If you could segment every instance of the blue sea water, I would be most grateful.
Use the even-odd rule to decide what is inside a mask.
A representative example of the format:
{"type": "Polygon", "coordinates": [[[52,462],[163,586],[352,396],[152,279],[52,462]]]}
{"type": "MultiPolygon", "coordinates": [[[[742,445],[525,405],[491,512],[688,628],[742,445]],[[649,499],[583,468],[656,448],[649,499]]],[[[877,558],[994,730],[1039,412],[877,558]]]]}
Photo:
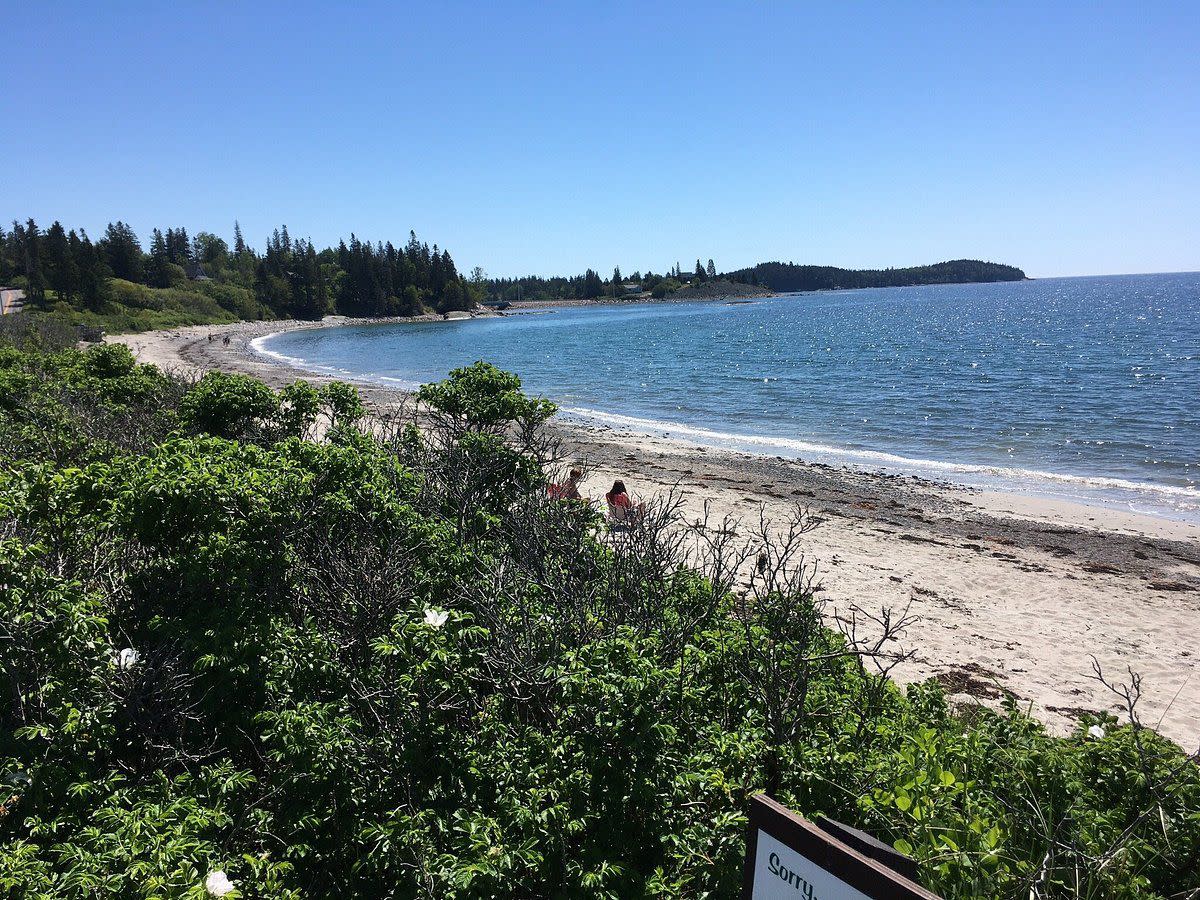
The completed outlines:
{"type": "Polygon", "coordinates": [[[1200,273],[1056,279],[798,294],[745,303],[710,302],[583,307],[456,322],[355,326],[286,332],[257,340],[257,348],[312,369],[400,387],[440,379],[451,369],[482,358],[520,374],[527,390],[555,399],[565,412],[634,432],[666,433],[695,443],[925,476],[976,486],[1058,497],[1200,522],[1200,273]]]}

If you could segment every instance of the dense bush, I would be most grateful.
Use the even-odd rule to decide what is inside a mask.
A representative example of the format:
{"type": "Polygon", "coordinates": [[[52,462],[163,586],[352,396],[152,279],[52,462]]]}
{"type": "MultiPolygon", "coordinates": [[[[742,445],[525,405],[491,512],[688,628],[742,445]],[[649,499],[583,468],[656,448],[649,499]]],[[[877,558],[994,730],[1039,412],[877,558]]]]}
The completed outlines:
{"type": "Polygon", "coordinates": [[[183,278],[177,286],[157,288],[118,279],[112,279],[112,299],[97,311],[70,309],[63,312],[79,324],[97,325],[111,332],[141,331],[190,325],[233,322],[241,318],[261,318],[250,291],[231,285],[216,286],[205,283],[192,283],[183,278]]]}
{"type": "Polygon", "coordinates": [[[76,328],[67,321],[58,317],[46,316],[23,311],[0,316],[0,348],[7,347],[35,350],[57,350],[75,346],[78,342],[79,338],[76,328]]]}
{"type": "Polygon", "coordinates": [[[954,716],[934,684],[898,691],[886,678],[886,641],[825,629],[801,554],[809,522],[802,516],[781,526],[680,528],[667,501],[628,534],[610,538],[587,505],[547,500],[542,471],[555,455],[541,428],[553,407],[521,395],[518,380],[481,363],[423,390],[419,409],[359,431],[362,409],[351,388],[296,385],[278,394],[251,380],[213,374],[189,387],[109,346],[84,353],[0,355],[0,772],[8,791],[0,809],[0,886],[12,896],[203,896],[205,879],[221,871],[249,897],[737,897],[748,797],[764,788],[806,815],[824,813],[867,829],[919,858],[922,880],[947,896],[1171,897],[1200,889],[1200,781],[1194,761],[1146,728],[1088,720],[1071,739],[1054,739],[1019,711],[954,716]]]}
{"type": "Polygon", "coordinates": [[[108,299],[94,309],[79,307],[51,297],[38,304],[30,304],[26,313],[0,318],[0,344],[30,345],[37,348],[50,349],[74,345],[79,338],[79,327],[111,333],[144,331],[194,325],[231,323],[239,320],[269,318],[271,313],[257,301],[249,289],[229,283],[183,281],[178,287],[157,288],[113,278],[108,299]]]}

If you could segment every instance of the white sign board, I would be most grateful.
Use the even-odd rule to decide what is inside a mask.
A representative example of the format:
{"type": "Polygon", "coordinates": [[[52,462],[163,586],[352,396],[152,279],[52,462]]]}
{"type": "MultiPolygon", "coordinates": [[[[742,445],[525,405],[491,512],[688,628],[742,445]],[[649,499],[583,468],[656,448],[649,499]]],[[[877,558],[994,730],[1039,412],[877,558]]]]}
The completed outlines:
{"type": "Polygon", "coordinates": [[[743,900],[930,900],[940,900],[913,881],[837,838],[764,796],[752,798],[743,891],[743,900]]]}
{"type": "Polygon", "coordinates": [[[752,888],[752,897],[756,900],[798,900],[803,897],[809,900],[873,900],[869,896],[847,884],[760,829],[758,833],[755,871],[752,888]]]}

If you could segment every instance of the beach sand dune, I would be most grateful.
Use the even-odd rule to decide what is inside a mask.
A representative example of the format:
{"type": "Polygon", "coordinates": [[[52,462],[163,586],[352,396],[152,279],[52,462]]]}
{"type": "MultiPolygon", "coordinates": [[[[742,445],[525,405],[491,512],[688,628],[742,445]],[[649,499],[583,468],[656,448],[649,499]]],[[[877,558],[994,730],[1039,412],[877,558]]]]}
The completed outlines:
{"type": "MultiPolygon", "coordinates": [[[[800,503],[825,520],[808,538],[808,556],[816,564],[828,607],[841,615],[854,609],[907,608],[917,617],[901,641],[915,656],[894,673],[902,682],[937,677],[958,702],[997,705],[1007,694],[1059,733],[1069,730],[1084,711],[1117,711],[1116,698],[1091,677],[1093,656],[1109,675],[1128,682],[1130,668],[1143,677],[1142,720],[1191,750],[1200,740],[1200,526],[1066,502],[983,492],[918,479],[703,448],[664,436],[627,435],[604,427],[558,424],[570,454],[588,466],[584,492],[598,498],[618,476],[641,498],[676,490],[689,520],[701,519],[705,502],[717,520],[727,514],[756,523],[761,512],[780,522],[800,503]]],[[[321,379],[255,353],[248,344],[255,336],[309,324],[273,322],[184,329],[116,337],[146,362],[194,374],[215,368],[255,375],[277,386],[300,377],[321,379]]],[[[397,401],[397,392],[371,387],[363,390],[369,401],[382,407],[397,401]]]]}

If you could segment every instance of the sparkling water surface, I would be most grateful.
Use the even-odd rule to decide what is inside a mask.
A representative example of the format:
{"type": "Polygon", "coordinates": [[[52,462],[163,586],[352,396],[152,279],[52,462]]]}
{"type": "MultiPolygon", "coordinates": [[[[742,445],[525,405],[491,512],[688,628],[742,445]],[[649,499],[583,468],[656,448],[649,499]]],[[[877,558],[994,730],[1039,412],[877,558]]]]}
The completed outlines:
{"type": "Polygon", "coordinates": [[[351,326],[287,332],[258,339],[255,348],[308,368],[359,380],[407,387],[442,378],[453,368],[482,358],[520,374],[527,390],[555,399],[566,413],[634,432],[667,433],[694,443],[926,476],[975,486],[1064,498],[1200,522],[1200,273],[1034,280],[1014,283],[898,288],[787,295],[748,303],[705,302],[586,307],[538,311],[498,318],[415,324],[351,326]]]}

